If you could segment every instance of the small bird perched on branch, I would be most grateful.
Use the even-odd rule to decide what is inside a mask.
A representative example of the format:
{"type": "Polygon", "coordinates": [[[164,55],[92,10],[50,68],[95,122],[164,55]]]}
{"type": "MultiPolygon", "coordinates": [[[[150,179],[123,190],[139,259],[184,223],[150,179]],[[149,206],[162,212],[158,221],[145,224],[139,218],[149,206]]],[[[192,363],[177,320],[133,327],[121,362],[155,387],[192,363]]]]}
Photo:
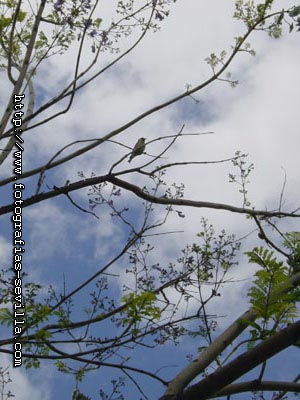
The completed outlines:
{"type": "Polygon", "coordinates": [[[143,154],[143,153],[145,149],[145,138],[140,138],[136,143],[133,149],[129,159],[128,162],[131,162],[132,159],[137,156],[143,154]]]}

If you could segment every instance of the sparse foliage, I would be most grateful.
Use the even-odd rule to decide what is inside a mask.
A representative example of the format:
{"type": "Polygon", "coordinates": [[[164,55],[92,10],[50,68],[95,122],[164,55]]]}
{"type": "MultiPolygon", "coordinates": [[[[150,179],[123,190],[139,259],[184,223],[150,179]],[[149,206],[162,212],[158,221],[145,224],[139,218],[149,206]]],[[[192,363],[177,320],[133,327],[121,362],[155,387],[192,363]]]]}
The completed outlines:
{"type": "MultiPolygon", "coordinates": [[[[122,162],[132,156],[132,147],[117,140],[118,135],[154,113],[193,95],[216,81],[224,81],[234,87],[239,83],[229,72],[232,61],[241,54],[256,55],[249,40],[256,31],[263,31],[276,40],[286,31],[300,30],[300,6],[276,10],[272,0],[261,2],[236,0],[234,18],[245,23],[245,32],[234,39],[230,51],[213,52],[205,59],[211,70],[211,76],[204,82],[186,88],[182,93],[150,108],[122,125],[96,138],[75,140],[56,150],[50,158],[31,170],[23,170],[21,159],[23,138],[69,111],[76,96],[129,54],[149,32],[157,32],[169,15],[176,0],[137,0],[119,1],[111,7],[112,19],[106,16],[98,0],[44,0],[28,3],[17,0],[0,1],[0,71],[12,89],[7,98],[0,124],[0,164],[4,173],[0,186],[6,189],[17,182],[14,200],[0,207],[0,216],[13,215],[12,221],[16,232],[22,218],[15,215],[17,207],[24,209],[52,199],[64,199],[85,218],[95,218],[105,235],[105,221],[120,229],[113,250],[100,255],[96,265],[90,270],[88,260],[84,260],[80,273],[73,282],[49,282],[48,286],[32,280],[29,271],[22,271],[21,251],[15,253],[13,267],[3,267],[0,276],[0,323],[7,336],[0,340],[0,353],[13,355],[16,341],[22,348],[25,369],[38,368],[45,362],[52,362],[58,371],[74,376],[73,400],[90,400],[79,388],[89,372],[111,369],[119,376],[110,378],[111,389],[98,388],[101,400],[124,399],[127,383],[132,386],[140,398],[147,399],[140,377],[146,377],[161,385],[162,400],[184,400],[213,398],[243,392],[275,391],[300,392],[300,384],[263,381],[266,363],[274,355],[293,345],[299,348],[300,254],[300,232],[284,231],[280,223],[287,219],[300,217],[299,210],[265,209],[255,209],[254,199],[249,200],[249,178],[254,166],[240,150],[228,159],[204,161],[163,161],[178,142],[207,133],[186,133],[184,124],[178,132],[148,141],[130,167],[122,162]],[[189,207],[226,211],[247,216],[263,243],[244,253],[249,263],[256,267],[253,281],[248,286],[249,308],[223,332],[219,332],[218,315],[211,314],[210,304],[223,304],[223,288],[233,283],[231,273],[239,264],[243,239],[223,230],[219,232],[203,217],[194,243],[179,246],[175,240],[171,257],[166,261],[162,249],[166,240],[178,232],[162,232],[170,218],[185,218],[189,207]],[[222,164],[231,163],[238,172],[229,173],[229,181],[238,185],[242,200],[242,206],[185,198],[185,183],[169,181],[169,170],[174,167],[198,168],[201,164],[222,164]],[[145,359],[158,349],[163,361],[163,345],[179,346],[185,338],[194,339],[195,350],[177,376],[169,376],[159,364],[155,369],[135,362],[138,352],[145,352],[145,359]],[[124,152],[120,157],[116,150],[109,166],[104,165],[101,174],[77,171],[78,180],[71,182],[63,167],[66,163],[109,143],[124,152]],[[62,85],[57,93],[48,87],[40,70],[54,65],[58,58],[71,56],[73,71],[67,78],[61,74],[62,85]],[[235,381],[259,365],[261,369],[255,382],[243,382],[242,390],[235,381]],[[60,169],[65,185],[51,184],[46,175],[53,168],[60,169]],[[25,199],[20,199],[23,179],[28,179],[25,199]],[[10,174],[6,168],[10,156],[14,158],[14,169],[10,174]],[[78,194],[80,190],[88,190],[85,201],[78,194]],[[160,149],[151,155],[153,144],[160,149]]],[[[1,398],[6,400],[14,396],[6,387],[11,383],[8,369],[0,369],[1,398]]],[[[14,239],[21,241],[21,234],[15,232],[14,239]]]]}

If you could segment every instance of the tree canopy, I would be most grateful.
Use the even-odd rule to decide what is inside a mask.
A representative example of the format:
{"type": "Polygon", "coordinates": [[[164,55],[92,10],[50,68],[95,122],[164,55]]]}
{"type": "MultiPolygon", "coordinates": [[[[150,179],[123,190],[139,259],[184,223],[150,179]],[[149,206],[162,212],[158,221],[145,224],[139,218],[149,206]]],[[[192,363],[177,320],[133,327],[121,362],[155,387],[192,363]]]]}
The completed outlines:
{"type": "MultiPolygon", "coordinates": [[[[299,357],[300,330],[299,311],[300,256],[299,197],[296,191],[285,199],[289,173],[262,132],[257,143],[255,137],[247,143],[261,151],[263,163],[260,171],[251,159],[251,149],[240,150],[238,129],[229,143],[230,133],[218,133],[232,104],[247,102],[247,96],[234,95],[231,88],[239,89],[261,63],[260,52],[268,59],[267,49],[275,49],[300,30],[300,6],[268,0],[262,2],[237,0],[231,3],[235,33],[226,48],[210,49],[199,66],[196,47],[206,48],[206,32],[192,23],[197,17],[175,0],[136,0],[101,2],[97,0],[43,0],[37,1],[8,0],[0,2],[0,82],[1,86],[0,157],[1,222],[0,243],[1,264],[0,308],[1,398],[35,398],[33,393],[14,393],[13,387],[19,379],[45,379],[52,387],[43,394],[44,398],[101,399],[133,399],[190,400],[241,396],[280,399],[300,392],[299,369],[292,357],[299,357]],[[275,171],[264,192],[251,196],[251,176],[262,178],[269,163],[270,168],[282,167],[284,172],[280,185],[275,171]],[[277,373],[275,356],[280,356],[289,374],[277,373]],[[169,54],[176,60],[172,65],[162,66],[169,54]],[[173,24],[174,41],[164,32],[173,24]],[[197,230],[193,236],[185,231],[190,227],[197,230]],[[192,27],[193,37],[186,35],[186,29],[192,27]],[[180,19],[173,18],[180,9],[180,19]],[[187,53],[194,59],[184,60],[187,53]],[[228,196],[227,187],[234,188],[228,196]]],[[[248,108],[247,125],[261,118],[265,127],[273,124],[267,114],[276,103],[276,87],[282,84],[271,76],[281,68],[270,64],[262,83],[270,82],[263,113],[248,108]]],[[[199,18],[215,22],[209,35],[216,34],[224,5],[213,2],[207,5],[194,1],[195,10],[204,12],[199,18]]],[[[286,119],[282,139],[295,152],[298,144],[290,132],[298,124],[286,119]]],[[[293,189],[297,184],[299,165],[296,159],[293,189]]],[[[290,98],[285,98],[286,108],[296,107],[290,98]]],[[[295,87],[287,87],[291,92],[299,87],[294,76],[295,87]]]]}

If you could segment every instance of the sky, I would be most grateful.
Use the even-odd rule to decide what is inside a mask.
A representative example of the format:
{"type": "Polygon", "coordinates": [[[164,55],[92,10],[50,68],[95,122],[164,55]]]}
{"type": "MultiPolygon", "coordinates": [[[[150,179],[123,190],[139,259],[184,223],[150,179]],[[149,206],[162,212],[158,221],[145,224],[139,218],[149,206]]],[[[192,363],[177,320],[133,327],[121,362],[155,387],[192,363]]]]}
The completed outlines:
{"type": "MultiPolygon", "coordinates": [[[[227,82],[216,82],[194,95],[195,99],[187,98],[137,123],[113,139],[131,148],[139,137],[146,137],[148,141],[167,135],[175,135],[185,124],[184,133],[214,133],[180,138],[166,156],[166,162],[187,161],[212,161],[231,158],[237,150],[248,154],[248,159],[255,167],[249,179],[248,195],[252,206],[258,209],[273,209],[278,207],[285,176],[286,182],[283,198],[285,210],[293,210],[299,206],[300,163],[299,158],[299,61],[299,33],[285,34],[278,40],[271,39],[265,33],[257,32],[249,39],[257,55],[240,54],[228,69],[239,83],[233,90],[227,82]]],[[[160,31],[148,34],[141,45],[119,63],[79,92],[69,112],[27,133],[25,137],[24,170],[34,168],[49,159],[63,146],[76,140],[99,138],[145,111],[185,91],[187,84],[195,86],[207,79],[211,72],[205,60],[212,52],[229,51],[234,37],[243,33],[245,29],[240,22],[233,20],[234,0],[218,1],[189,0],[172,3],[169,17],[162,22],[160,31]]],[[[24,236],[26,240],[26,259],[25,267],[30,279],[43,285],[44,295],[49,282],[61,291],[65,280],[67,292],[82,281],[83,272],[90,275],[107,261],[125,239],[127,233],[122,225],[114,222],[102,207],[95,208],[100,221],[76,209],[62,197],[24,209],[24,236]]],[[[151,261],[159,260],[163,263],[176,259],[184,245],[196,241],[195,235],[201,230],[200,217],[208,218],[219,232],[223,228],[241,238],[255,230],[254,224],[243,216],[227,212],[183,207],[184,219],[173,213],[162,231],[181,231],[164,240],[160,237],[151,239],[156,249],[151,261]]],[[[228,182],[228,174],[235,172],[230,162],[217,165],[180,166],[169,169],[167,183],[185,183],[185,198],[231,204],[241,207],[243,202],[238,186],[228,182]]],[[[20,400],[69,398],[74,386],[71,377],[59,375],[49,363],[36,370],[15,369],[10,372],[14,383],[11,389],[20,400]]],[[[128,149],[115,143],[107,143],[47,174],[42,190],[54,185],[62,186],[66,180],[77,181],[80,170],[87,176],[106,173],[110,165],[124,155],[128,149]]],[[[232,283],[224,286],[221,297],[227,300],[212,304],[210,311],[224,316],[218,321],[220,329],[224,328],[249,306],[245,294],[255,270],[241,253],[239,266],[234,268],[230,277],[240,281],[239,285],[232,283]]],[[[52,96],[72,74],[76,49],[72,48],[66,55],[53,58],[42,67],[36,79],[37,104],[52,96]]],[[[184,354],[195,351],[195,345],[185,342],[175,351],[168,347],[164,349],[170,376],[178,372],[185,363],[184,354]]],[[[0,217],[0,258],[8,266],[11,254],[8,217],[0,217]]],[[[95,398],[99,383],[107,386],[105,370],[92,373],[81,386],[83,392],[95,398]]],[[[112,271],[121,275],[112,290],[120,298],[122,283],[133,284],[125,273],[125,261],[119,261],[112,271]]],[[[130,201],[133,209],[129,214],[132,223],[138,223],[139,215],[133,211],[141,203],[130,194],[124,194],[119,201],[125,205],[130,201]]],[[[0,111],[2,111],[9,92],[5,74],[0,73],[1,90],[0,111]]],[[[257,233],[253,232],[243,244],[242,251],[250,250],[257,242],[257,233]]],[[[144,387],[152,391],[153,399],[162,394],[160,387],[145,379],[144,387]]],[[[147,152],[157,154],[168,139],[148,145],[147,152]]],[[[294,219],[282,223],[282,230],[299,230],[299,223],[294,219]]],[[[83,207],[88,208],[87,190],[82,190],[75,196],[83,207]]],[[[4,187],[0,192],[4,205],[9,201],[11,188],[4,187]]],[[[130,182],[143,186],[145,179],[137,175],[127,177],[130,182]]],[[[26,181],[26,195],[34,190],[36,181],[26,181]]],[[[7,160],[6,167],[0,170],[0,179],[7,176],[11,160],[7,160]]],[[[115,55],[105,54],[99,62],[103,67],[115,55]]],[[[278,0],[275,4],[279,10],[294,2],[278,0]]],[[[164,207],[156,207],[154,216],[161,219],[164,214],[164,207]]],[[[98,13],[109,16],[108,2],[102,2],[104,9],[98,13]]],[[[84,51],[83,64],[91,55],[89,45],[84,51]]],[[[8,356],[1,356],[1,365],[9,365],[8,356]]],[[[148,157],[144,155],[131,163],[135,166],[148,157]]],[[[282,361],[280,357],[274,361],[275,371],[282,361]]],[[[134,357],[137,363],[141,362],[139,353],[134,357]]],[[[158,354],[152,360],[155,370],[158,354]]],[[[128,42],[121,42],[121,48],[126,46],[128,42]]],[[[127,167],[126,159],[120,167],[127,167]]]]}

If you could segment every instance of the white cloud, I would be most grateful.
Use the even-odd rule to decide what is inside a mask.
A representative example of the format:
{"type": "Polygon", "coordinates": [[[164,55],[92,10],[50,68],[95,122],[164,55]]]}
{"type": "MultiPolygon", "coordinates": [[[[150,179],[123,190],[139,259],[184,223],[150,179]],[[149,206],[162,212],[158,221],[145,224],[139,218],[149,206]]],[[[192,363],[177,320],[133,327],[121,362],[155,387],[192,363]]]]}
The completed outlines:
{"type": "MultiPolygon", "coordinates": [[[[9,391],[9,389],[16,399],[21,400],[41,400],[39,399],[50,400],[51,392],[49,382],[51,378],[51,374],[49,369],[43,368],[36,370],[34,375],[29,378],[28,373],[25,373],[25,370],[21,368],[9,368],[8,370],[12,383],[7,385],[5,388],[5,393],[9,391]]],[[[8,356],[2,354],[0,355],[1,365],[3,369],[12,364],[8,356]]]]}
{"type": "Polygon", "coordinates": [[[69,225],[74,224],[76,217],[61,209],[57,205],[43,203],[33,208],[28,208],[26,211],[26,215],[27,221],[30,221],[30,225],[31,227],[28,239],[32,244],[37,243],[38,244],[30,254],[32,260],[48,258],[57,254],[58,249],[60,253],[68,253],[72,251],[68,246],[69,241],[68,237],[69,225]]]}

